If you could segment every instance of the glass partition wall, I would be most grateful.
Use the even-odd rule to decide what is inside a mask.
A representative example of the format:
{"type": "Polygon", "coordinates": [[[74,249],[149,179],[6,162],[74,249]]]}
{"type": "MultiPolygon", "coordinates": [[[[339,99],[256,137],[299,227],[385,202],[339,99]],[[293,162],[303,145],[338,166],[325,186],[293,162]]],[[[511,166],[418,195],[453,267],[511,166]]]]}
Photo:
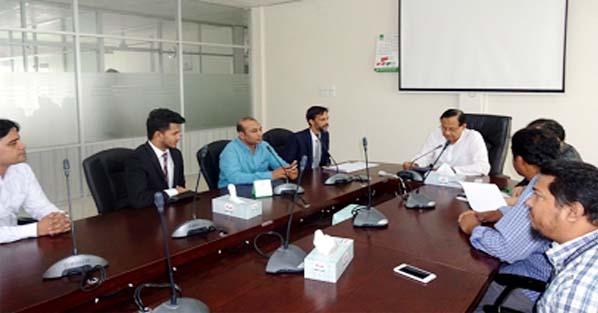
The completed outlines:
{"type": "MultiPolygon", "coordinates": [[[[71,184],[73,197],[78,200],[88,195],[81,164],[86,157],[112,147],[134,147],[146,141],[145,120],[150,110],[163,106],[179,112],[187,119],[183,140],[179,145],[185,159],[185,170],[187,175],[199,172],[195,154],[201,146],[215,140],[233,138],[236,134],[233,126],[237,119],[251,113],[249,77],[249,12],[245,9],[217,5],[196,0],[132,0],[110,1],[88,0],[0,0],[0,117],[12,119],[20,123],[22,136],[28,147],[28,160],[49,198],[63,208],[66,201],[66,185],[62,169],[62,159],[69,158],[71,165],[71,184]]],[[[95,207],[86,209],[75,200],[74,212],[75,218],[95,213],[95,207]]]]}

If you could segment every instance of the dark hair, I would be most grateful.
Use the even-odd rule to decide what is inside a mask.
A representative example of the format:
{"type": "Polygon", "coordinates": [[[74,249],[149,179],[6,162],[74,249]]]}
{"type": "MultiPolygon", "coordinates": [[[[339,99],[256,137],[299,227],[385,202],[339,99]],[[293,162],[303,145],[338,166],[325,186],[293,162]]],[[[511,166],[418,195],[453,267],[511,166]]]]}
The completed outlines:
{"type": "Polygon", "coordinates": [[[512,140],[511,149],[513,157],[517,156],[521,156],[528,164],[540,166],[545,162],[557,159],[559,155],[560,144],[555,136],[545,130],[534,128],[522,128],[513,135],[512,140]]]}
{"type": "Polygon", "coordinates": [[[544,129],[554,134],[560,141],[564,141],[566,134],[564,129],[562,125],[556,121],[551,119],[547,119],[541,118],[542,119],[537,119],[531,122],[526,126],[529,128],[537,128],[544,129]]]}
{"type": "Polygon", "coordinates": [[[237,122],[236,127],[237,132],[244,132],[245,130],[242,124],[242,122],[249,121],[253,121],[257,122],[257,120],[255,118],[248,116],[242,118],[237,122]]]}
{"type": "Polygon", "coordinates": [[[6,119],[0,119],[0,139],[5,137],[10,131],[13,127],[14,128],[19,132],[20,128],[19,124],[13,121],[6,119]]]}
{"type": "Polygon", "coordinates": [[[579,161],[563,160],[544,163],[540,171],[544,175],[554,176],[554,180],[549,186],[549,190],[554,197],[559,207],[563,205],[579,202],[584,208],[584,214],[593,225],[598,226],[598,169],[593,165],[579,161]]]}
{"type": "Polygon", "coordinates": [[[151,110],[146,122],[147,134],[149,140],[151,140],[155,132],[158,131],[163,132],[169,129],[170,123],[181,124],[185,123],[185,119],[181,115],[176,112],[163,108],[151,110]]]}
{"type": "Polygon", "coordinates": [[[463,111],[456,109],[447,109],[440,117],[440,119],[448,118],[457,116],[458,118],[459,126],[463,125],[466,121],[463,111]]]}
{"type": "Polygon", "coordinates": [[[306,119],[308,122],[309,124],[309,120],[314,120],[317,116],[322,114],[326,112],[328,112],[328,110],[326,107],[320,106],[312,106],[307,110],[306,115],[306,119]]]}

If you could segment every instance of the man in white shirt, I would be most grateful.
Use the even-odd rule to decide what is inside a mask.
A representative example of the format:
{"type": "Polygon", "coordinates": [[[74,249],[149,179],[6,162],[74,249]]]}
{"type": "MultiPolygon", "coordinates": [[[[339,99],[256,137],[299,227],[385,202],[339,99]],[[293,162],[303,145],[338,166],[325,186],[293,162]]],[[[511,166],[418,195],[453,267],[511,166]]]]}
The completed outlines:
{"type": "Polygon", "coordinates": [[[51,236],[70,231],[70,222],[67,216],[47,199],[29,165],[25,163],[26,157],[25,146],[19,135],[19,125],[12,121],[0,118],[0,244],[11,242],[26,238],[49,235],[51,236]],[[17,215],[22,208],[39,222],[25,225],[17,225],[17,215]]]}
{"type": "Polygon", "coordinates": [[[429,135],[424,145],[420,151],[412,160],[403,163],[403,168],[406,170],[422,167],[426,167],[430,166],[436,162],[435,167],[445,164],[449,166],[456,174],[469,175],[487,175],[490,170],[487,147],[480,133],[471,129],[467,129],[464,113],[460,110],[454,109],[449,109],[442,114],[440,118],[441,126],[429,135]]]}

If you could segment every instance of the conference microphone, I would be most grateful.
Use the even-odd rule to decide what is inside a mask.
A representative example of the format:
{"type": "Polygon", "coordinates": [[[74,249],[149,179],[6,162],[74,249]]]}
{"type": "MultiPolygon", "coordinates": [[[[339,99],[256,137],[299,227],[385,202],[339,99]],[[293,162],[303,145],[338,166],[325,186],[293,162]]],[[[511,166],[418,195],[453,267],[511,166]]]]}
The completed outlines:
{"type": "MultiPolygon", "coordinates": [[[[409,192],[405,207],[409,209],[430,209],[435,207],[436,202],[420,192],[420,188],[417,188],[416,190],[409,192]]],[[[434,161],[428,168],[426,172],[424,173],[422,181],[424,181],[431,172],[447,148],[450,144],[450,141],[447,140],[442,146],[442,150],[434,161]]]]}
{"type": "Polygon", "coordinates": [[[105,269],[109,264],[105,259],[95,255],[87,254],[78,254],[76,239],[75,224],[72,219],[72,207],[70,183],[70,164],[68,159],[63,159],[63,169],[66,181],[67,195],[67,199],[69,214],[69,220],[71,224],[72,255],[58,261],[48,268],[43,275],[43,279],[50,279],[59,278],[64,276],[77,275],[83,275],[81,286],[82,290],[86,291],[90,290],[89,285],[96,289],[105,279],[106,274],[105,269]],[[101,277],[97,280],[93,279],[91,276],[95,271],[99,271],[101,277]]]}
{"type": "MultiPolygon", "coordinates": [[[[303,272],[303,261],[307,254],[299,247],[295,245],[289,244],[290,238],[290,233],[294,210],[295,203],[298,196],[297,189],[293,195],[293,200],[289,205],[289,215],[285,237],[282,246],[277,249],[269,258],[266,268],[266,272],[271,274],[288,273],[298,273],[303,272]]],[[[301,183],[307,164],[307,156],[303,155],[300,162],[300,173],[297,182],[297,186],[301,183]]]]}
{"type": "Polygon", "coordinates": [[[388,220],[384,214],[372,207],[372,203],[371,182],[369,170],[368,151],[368,142],[366,137],[363,137],[362,141],[365,158],[366,168],[367,182],[368,202],[367,206],[360,205],[354,209],[355,215],[354,214],[353,225],[354,227],[365,228],[375,228],[386,227],[388,224],[388,220]]]}
{"type": "MultiPolygon", "coordinates": [[[[203,219],[198,219],[196,214],[197,208],[197,199],[199,196],[197,192],[199,186],[201,175],[201,170],[200,170],[197,178],[192,202],[191,206],[192,210],[192,219],[185,222],[176,227],[175,231],[171,235],[172,238],[184,238],[190,236],[201,234],[205,234],[210,232],[216,230],[216,228],[213,222],[209,220],[203,219]]],[[[207,149],[201,149],[200,159],[204,159],[207,154],[207,149]]]]}
{"type": "MultiPolygon", "coordinates": [[[[440,144],[436,146],[430,150],[414,158],[411,162],[414,164],[419,160],[424,157],[447,145],[448,141],[444,144],[440,144]]],[[[426,169],[428,168],[426,167],[425,167],[426,169]]]]}
{"type": "MultiPolygon", "coordinates": [[[[274,195],[278,195],[298,193],[304,193],[304,189],[300,186],[296,184],[292,183],[289,182],[288,177],[286,177],[285,183],[281,184],[277,186],[273,189],[273,193],[274,195]]],[[[284,167],[278,156],[275,151],[273,151],[271,146],[267,145],[267,149],[271,155],[272,155],[279,165],[280,167],[284,167]]]]}
{"type": "MultiPolygon", "coordinates": [[[[335,174],[329,177],[324,181],[324,185],[341,185],[350,183],[354,180],[353,176],[349,175],[345,173],[340,173],[338,164],[334,158],[329,152],[328,146],[325,152],[327,152],[326,153],[332,161],[335,167],[335,174]]],[[[321,146],[323,147],[323,145],[321,141],[319,136],[316,137],[321,146]]]]}
{"type": "Polygon", "coordinates": [[[160,313],[167,312],[202,312],[209,313],[209,308],[202,302],[192,298],[177,298],[177,287],[174,280],[174,276],[171,261],[171,257],[168,244],[167,228],[164,216],[164,209],[165,201],[163,193],[160,191],[154,194],[154,205],[156,206],[160,220],[161,230],[163,237],[163,242],[164,254],[166,258],[167,271],[171,293],[170,300],[163,303],[153,310],[152,312],[160,313]]]}
{"type": "Polygon", "coordinates": [[[434,168],[438,162],[440,158],[446,150],[450,144],[450,141],[447,140],[443,146],[441,151],[437,157],[432,164],[428,166],[428,170],[426,172],[423,176],[423,180],[425,181],[425,180],[429,174],[434,168]]]}

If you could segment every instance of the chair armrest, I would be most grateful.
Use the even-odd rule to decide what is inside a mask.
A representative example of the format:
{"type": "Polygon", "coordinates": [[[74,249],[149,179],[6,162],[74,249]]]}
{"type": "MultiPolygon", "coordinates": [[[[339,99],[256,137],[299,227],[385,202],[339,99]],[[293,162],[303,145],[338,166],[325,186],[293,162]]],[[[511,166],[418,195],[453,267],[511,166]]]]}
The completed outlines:
{"type": "Polygon", "coordinates": [[[547,283],[536,279],[524,276],[517,275],[511,274],[506,274],[497,274],[494,279],[498,284],[508,287],[526,289],[535,291],[541,293],[545,291],[547,283]]]}

